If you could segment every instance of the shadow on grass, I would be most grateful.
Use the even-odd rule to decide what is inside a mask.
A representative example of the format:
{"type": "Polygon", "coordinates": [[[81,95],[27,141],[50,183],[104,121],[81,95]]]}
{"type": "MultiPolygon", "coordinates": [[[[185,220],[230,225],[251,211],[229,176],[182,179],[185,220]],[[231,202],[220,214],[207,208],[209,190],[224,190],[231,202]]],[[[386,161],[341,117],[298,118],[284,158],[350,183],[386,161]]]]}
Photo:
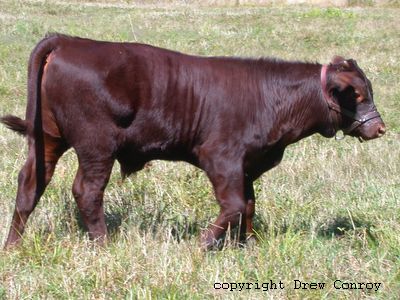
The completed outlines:
{"type": "MultiPolygon", "coordinates": [[[[156,235],[159,232],[166,229],[173,238],[178,242],[194,238],[200,238],[200,234],[208,220],[195,220],[183,214],[174,213],[174,216],[160,208],[149,211],[142,210],[138,213],[136,205],[136,211],[130,206],[118,211],[108,211],[105,215],[106,223],[110,236],[118,236],[121,226],[139,226],[140,231],[156,235]]],[[[319,238],[329,239],[334,238],[340,238],[345,236],[354,235],[362,238],[368,240],[368,243],[377,246],[379,242],[372,232],[374,227],[372,223],[361,218],[338,215],[331,220],[323,223],[319,225],[316,233],[319,238]]],[[[273,229],[268,228],[269,225],[267,220],[256,215],[254,221],[254,230],[262,235],[267,234],[266,238],[285,234],[289,232],[306,232],[310,231],[310,224],[307,222],[299,222],[295,224],[288,224],[283,221],[273,229]]],[[[238,237],[237,228],[232,228],[231,232],[223,237],[219,243],[224,244],[237,241],[238,237]]],[[[87,232],[82,219],[76,208],[74,214],[79,229],[83,232],[87,232]]]]}
{"type": "Polygon", "coordinates": [[[358,235],[358,236],[362,235],[368,239],[368,241],[376,246],[378,242],[376,238],[372,232],[374,227],[372,223],[368,221],[356,217],[342,216],[338,216],[330,222],[320,225],[318,232],[318,236],[324,238],[332,238],[334,237],[339,238],[346,235],[351,234],[358,235]]]}
{"type": "MultiPolygon", "coordinates": [[[[201,231],[201,222],[194,221],[185,216],[180,216],[177,218],[171,218],[170,215],[159,212],[151,212],[144,214],[130,213],[128,208],[128,211],[120,212],[105,212],[105,220],[108,232],[110,236],[118,235],[121,227],[124,226],[139,226],[140,231],[148,233],[153,233],[154,235],[161,230],[167,228],[172,237],[178,241],[189,239],[194,236],[198,236],[201,231]]],[[[87,232],[87,229],[79,212],[76,208],[74,214],[77,226],[81,232],[87,232]]]]}
{"type": "MultiPolygon", "coordinates": [[[[115,212],[116,213],[110,212],[112,213],[109,212],[105,213],[105,220],[109,235],[113,235],[118,232],[118,231],[122,224],[124,217],[123,213],[115,212]]],[[[87,229],[79,212],[78,209],[75,209],[75,217],[79,230],[83,232],[87,232],[87,229]]]]}

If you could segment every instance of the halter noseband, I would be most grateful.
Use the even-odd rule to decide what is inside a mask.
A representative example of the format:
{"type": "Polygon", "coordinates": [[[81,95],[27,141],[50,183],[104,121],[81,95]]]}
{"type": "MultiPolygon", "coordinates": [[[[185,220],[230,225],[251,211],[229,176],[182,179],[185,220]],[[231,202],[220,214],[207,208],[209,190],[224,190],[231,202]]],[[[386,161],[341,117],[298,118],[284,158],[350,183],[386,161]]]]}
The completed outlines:
{"type": "MultiPolygon", "coordinates": [[[[364,115],[360,116],[356,113],[344,108],[337,104],[327,92],[327,73],[328,65],[322,65],[321,72],[321,86],[323,95],[329,109],[347,117],[354,121],[350,125],[342,130],[344,134],[349,134],[357,128],[363,124],[368,122],[373,119],[380,117],[380,115],[376,109],[368,112],[364,115]]],[[[331,119],[332,123],[333,123],[332,117],[331,119]]]]}

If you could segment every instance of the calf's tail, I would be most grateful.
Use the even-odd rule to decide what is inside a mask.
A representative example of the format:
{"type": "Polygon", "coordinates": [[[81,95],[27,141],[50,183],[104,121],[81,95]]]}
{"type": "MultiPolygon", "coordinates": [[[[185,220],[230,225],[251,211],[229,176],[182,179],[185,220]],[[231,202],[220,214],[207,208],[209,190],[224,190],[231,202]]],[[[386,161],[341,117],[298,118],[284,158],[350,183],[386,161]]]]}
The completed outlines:
{"type": "Polygon", "coordinates": [[[8,128],[14,131],[23,136],[26,136],[27,134],[27,122],[24,120],[16,116],[11,115],[7,115],[0,118],[0,122],[2,123],[8,128]]]}
{"type": "Polygon", "coordinates": [[[41,90],[42,80],[44,69],[48,55],[57,47],[59,40],[59,35],[50,35],[38,43],[32,52],[30,57],[28,69],[28,100],[26,114],[26,118],[28,135],[32,136],[35,140],[43,136],[42,117],[42,111],[41,90]]]}
{"type": "Polygon", "coordinates": [[[27,137],[29,149],[26,161],[19,174],[18,179],[18,189],[16,203],[13,216],[11,228],[6,243],[6,247],[10,247],[20,242],[22,234],[29,216],[35,207],[44,191],[47,184],[50,180],[54,170],[55,165],[60,155],[55,149],[58,146],[53,143],[48,143],[49,151],[45,148],[45,139],[47,136],[44,131],[44,127],[42,115],[42,84],[43,76],[48,56],[53,51],[59,46],[61,39],[58,35],[52,35],[39,42],[32,52],[30,57],[28,69],[28,86],[27,97],[28,95],[26,114],[25,120],[15,116],[9,115],[0,119],[7,127],[27,137]],[[46,163],[45,154],[49,153],[49,158],[46,163]]]}
{"type": "Polygon", "coordinates": [[[25,120],[13,115],[7,115],[0,118],[0,122],[4,124],[8,128],[24,136],[32,137],[36,142],[36,144],[40,144],[43,137],[41,102],[41,88],[43,72],[47,57],[56,47],[61,36],[57,34],[51,34],[46,37],[36,45],[31,54],[28,67],[28,99],[25,120]]]}
{"type": "Polygon", "coordinates": [[[15,116],[9,115],[0,118],[0,121],[12,130],[28,138],[29,153],[27,160],[31,160],[34,166],[33,170],[36,176],[36,194],[40,195],[45,185],[45,155],[44,134],[42,120],[42,102],[41,98],[42,84],[42,78],[48,55],[55,50],[59,43],[61,37],[56,34],[48,36],[38,43],[31,53],[28,68],[28,83],[26,115],[25,120],[15,116]]]}

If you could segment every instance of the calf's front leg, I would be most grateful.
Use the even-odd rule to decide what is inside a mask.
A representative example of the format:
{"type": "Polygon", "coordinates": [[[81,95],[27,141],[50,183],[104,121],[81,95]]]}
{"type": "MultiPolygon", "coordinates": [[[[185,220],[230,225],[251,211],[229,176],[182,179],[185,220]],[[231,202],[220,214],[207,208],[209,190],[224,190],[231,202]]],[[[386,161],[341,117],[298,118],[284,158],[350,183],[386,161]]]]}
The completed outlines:
{"type": "Polygon", "coordinates": [[[216,221],[209,225],[208,229],[203,232],[201,236],[201,245],[203,249],[209,249],[218,244],[219,240],[228,228],[233,228],[239,225],[240,235],[244,235],[246,231],[246,212],[247,202],[244,195],[244,176],[241,164],[238,165],[237,161],[219,161],[208,162],[206,172],[213,186],[216,198],[220,206],[220,213],[216,221]]]}
{"type": "Polygon", "coordinates": [[[246,207],[246,236],[246,240],[251,239],[255,239],[255,237],[253,227],[253,220],[255,212],[255,197],[253,185],[253,181],[246,177],[245,182],[245,198],[247,202],[246,207]]]}

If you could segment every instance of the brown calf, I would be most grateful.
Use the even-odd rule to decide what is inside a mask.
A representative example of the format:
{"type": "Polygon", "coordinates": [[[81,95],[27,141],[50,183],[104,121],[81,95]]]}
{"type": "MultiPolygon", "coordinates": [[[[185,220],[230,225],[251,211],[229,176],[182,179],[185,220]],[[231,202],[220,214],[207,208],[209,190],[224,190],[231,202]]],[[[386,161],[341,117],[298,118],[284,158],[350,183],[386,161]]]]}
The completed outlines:
{"type": "Polygon", "coordinates": [[[20,241],[28,217],[38,202],[51,178],[58,160],[68,148],[73,147],[78,156],[79,166],[72,190],[82,217],[91,238],[103,242],[107,233],[103,209],[103,195],[114,161],[118,160],[123,174],[128,175],[143,168],[145,163],[154,159],[179,160],[188,162],[204,170],[212,183],[220,208],[218,219],[201,235],[202,246],[208,248],[216,243],[228,227],[240,224],[243,237],[251,235],[255,204],[253,181],[266,171],[279,164],[286,146],[312,134],[319,133],[326,137],[333,137],[340,128],[347,134],[367,141],[385,134],[385,126],[374,106],[371,83],[354,61],[336,57],[327,65],[312,63],[290,62],[273,59],[247,59],[224,57],[200,57],[187,55],[143,44],[102,42],[56,34],[43,39],[32,52],[29,63],[28,100],[25,120],[12,116],[4,116],[1,121],[15,131],[27,136],[29,147],[28,158],[18,177],[18,191],[14,213],[6,247],[16,244],[20,241]]]}

